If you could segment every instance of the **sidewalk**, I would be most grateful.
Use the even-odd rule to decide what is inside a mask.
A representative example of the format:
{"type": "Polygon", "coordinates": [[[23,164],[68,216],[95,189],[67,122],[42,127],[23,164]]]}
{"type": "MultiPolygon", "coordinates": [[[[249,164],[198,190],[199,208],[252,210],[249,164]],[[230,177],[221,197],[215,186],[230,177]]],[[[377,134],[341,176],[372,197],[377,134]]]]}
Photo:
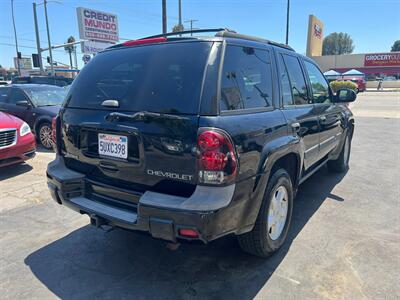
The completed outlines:
{"type": "Polygon", "coordinates": [[[378,90],[375,88],[366,88],[365,92],[400,92],[400,88],[383,88],[382,90],[378,90]]]}

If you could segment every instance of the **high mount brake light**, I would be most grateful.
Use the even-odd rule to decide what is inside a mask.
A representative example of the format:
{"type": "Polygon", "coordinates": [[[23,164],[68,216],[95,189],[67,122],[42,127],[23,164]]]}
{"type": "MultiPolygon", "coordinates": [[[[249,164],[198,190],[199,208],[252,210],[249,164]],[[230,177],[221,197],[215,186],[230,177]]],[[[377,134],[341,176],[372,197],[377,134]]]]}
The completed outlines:
{"type": "Polygon", "coordinates": [[[166,42],[167,40],[168,39],[164,37],[161,37],[157,38],[153,38],[137,40],[131,40],[123,43],[122,45],[125,46],[133,46],[145,44],[158,43],[166,42]]]}
{"type": "Polygon", "coordinates": [[[238,164],[237,163],[237,158],[234,149],[234,147],[228,134],[218,129],[200,129],[197,142],[198,150],[198,157],[199,179],[201,183],[210,184],[223,184],[232,182],[236,178],[238,164]]]}

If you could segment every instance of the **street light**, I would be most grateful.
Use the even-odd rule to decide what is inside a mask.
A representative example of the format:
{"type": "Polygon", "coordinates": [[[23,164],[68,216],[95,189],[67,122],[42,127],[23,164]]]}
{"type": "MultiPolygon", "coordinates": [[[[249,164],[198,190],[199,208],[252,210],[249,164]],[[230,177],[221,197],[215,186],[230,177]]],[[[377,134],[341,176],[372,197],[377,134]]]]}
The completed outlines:
{"type": "Polygon", "coordinates": [[[17,67],[18,71],[18,75],[21,76],[20,65],[19,56],[18,45],[16,29],[14,15],[14,0],[11,0],[12,17],[14,32],[15,41],[16,49],[17,67]]]}

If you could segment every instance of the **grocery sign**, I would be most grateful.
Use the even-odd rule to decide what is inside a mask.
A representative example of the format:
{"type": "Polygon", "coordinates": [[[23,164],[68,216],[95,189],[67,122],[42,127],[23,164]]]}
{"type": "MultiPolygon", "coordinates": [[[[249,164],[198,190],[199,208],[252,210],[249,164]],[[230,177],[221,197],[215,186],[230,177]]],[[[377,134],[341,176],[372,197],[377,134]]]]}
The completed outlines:
{"type": "Polygon", "coordinates": [[[400,64],[400,52],[398,53],[378,53],[366,54],[364,58],[364,66],[399,66],[400,64]]]}
{"type": "Polygon", "coordinates": [[[78,7],[77,10],[77,15],[80,38],[85,40],[89,40],[100,41],[111,43],[117,43],[119,39],[118,20],[116,15],[105,12],[98,11],[86,8],[78,7]]]}

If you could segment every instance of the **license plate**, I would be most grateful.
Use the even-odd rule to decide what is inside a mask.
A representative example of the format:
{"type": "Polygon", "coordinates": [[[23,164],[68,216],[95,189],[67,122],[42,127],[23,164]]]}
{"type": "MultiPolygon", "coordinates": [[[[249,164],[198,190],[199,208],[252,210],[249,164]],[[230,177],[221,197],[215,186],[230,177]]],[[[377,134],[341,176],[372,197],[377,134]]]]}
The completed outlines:
{"type": "Polygon", "coordinates": [[[125,159],[127,159],[128,155],[128,138],[125,136],[114,135],[110,134],[106,134],[100,133],[98,136],[98,151],[99,155],[104,156],[125,159]]]}

